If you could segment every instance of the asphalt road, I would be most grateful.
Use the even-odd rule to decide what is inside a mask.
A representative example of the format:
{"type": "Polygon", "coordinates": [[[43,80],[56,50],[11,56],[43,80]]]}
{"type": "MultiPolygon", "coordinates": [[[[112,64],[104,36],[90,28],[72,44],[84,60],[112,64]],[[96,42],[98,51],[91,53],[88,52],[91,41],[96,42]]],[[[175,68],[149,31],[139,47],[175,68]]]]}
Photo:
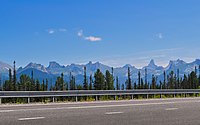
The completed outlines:
{"type": "Polygon", "coordinates": [[[200,98],[183,98],[181,99],[165,99],[143,100],[117,101],[102,102],[76,103],[71,103],[39,104],[17,105],[0,105],[0,125],[200,125],[200,98]]]}

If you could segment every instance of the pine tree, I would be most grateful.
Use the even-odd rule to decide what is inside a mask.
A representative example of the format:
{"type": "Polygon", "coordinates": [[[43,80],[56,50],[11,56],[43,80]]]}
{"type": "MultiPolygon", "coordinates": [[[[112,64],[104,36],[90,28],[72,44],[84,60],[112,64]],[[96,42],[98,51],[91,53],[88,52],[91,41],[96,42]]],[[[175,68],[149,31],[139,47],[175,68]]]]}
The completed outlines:
{"type": "Polygon", "coordinates": [[[52,79],[50,79],[50,91],[53,91],[52,79]]]}
{"type": "Polygon", "coordinates": [[[118,76],[116,76],[116,89],[119,90],[120,90],[119,79],[118,81],[118,76]]]}
{"type": "Polygon", "coordinates": [[[123,91],[125,89],[125,85],[123,83],[121,88],[122,88],[123,91]]]}
{"type": "Polygon", "coordinates": [[[178,89],[177,77],[175,73],[174,78],[174,89],[178,89]]]}
{"type": "Polygon", "coordinates": [[[16,91],[17,90],[16,87],[17,82],[16,73],[16,69],[15,64],[16,62],[14,60],[13,65],[14,63],[13,76],[13,90],[16,91]]]}
{"type": "Polygon", "coordinates": [[[105,88],[105,79],[103,73],[99,70],[101,69],[97,69],[97,70],[94,75],[94,80],[95,78],[94,83],[94,89],[97,90],[104,90],[105,88]]]}
{"type": "Polygon", "coordinates": [[[162,89],[163,87],[162,81],[160,81],[160,85],[159,88],[162,89]]]}
{"type": "Polygon", "coordinates": [[[45,91],[45,82],[43,78],[42,85],[42,91],[45,91]]]}
{"type": "Polygon", "coordinates": [[[164,76],[163,87],[161,88],[166,89],[166,72],[164,70],[164,74],[163,72],[164,76]]]}
{"type": "Polygon", "coordinates": [[[105,90],[114,90],[113,79],[113,77],[108,70],[106,70],[105,81],[105,90]]]}
{"type": "Polygon", "coordinates": [[[152,76],[152,84],[151,88],[154,89],[156,89],[156,79],[157,79],[153,74],[152,76]]]}
{"type": "Polygon", "coordinates": [[[13,86],[12,75],[12,71],[13,70],[9,69],[9,80],[6,86],[6,90],[9,91],[14,90],[11,88],[13,88],[12,84],[13,86]]]}
{"type": "Polygon", "coordinates": [[[92,75],[91,73],[90,78],[89,90],[90,90],[94,89],[92,88],[93,82],[92,75]]]}
{"type": "Polygon", "coordinates": [[[139,70],[138,73],[138,89],[141,89],[141,74],[139,70]]]}
{"type": "Polygon", "coordinates": [[[48,79],[46,79],[45,90],[46,91],[48,91],[48,79]]]}
{"type": "Polygon", "coordinates": [[[77,90],[83,90],[83,86],[79,84],[78,86],[77,84],[77,90]]]}
{"type": "Polygon", "coordinates": [[[40,85],[40,83],[38,79],[36,81],[36,91],[40,91],[41,90],[40,85]]]}
{"type": "Polygon", "coordinates": [[[188,84],[189,82],[191,86],[189,89],[197,89],[198,87],[197,82],[198,84],[198,79],[196,73],[193,71],[192,71],[189,76],[188,80],[188,84]]]}
{"type": "Polygon", "coordinates": [[[114,80],[115,82],[114,75],[114,68],[112,66],[111,70],[112,74],[112,81],[111,85],[113,86],[112,90],[116,89],[114,87],[114,80]]]}
{"type": "Polygon", "coordinates": [[[31,87],[32,85],[31,90],[36,90],[36,87],[34,77],[34,73],[32,69],[31,74],[31,87]]]}
{"type": "Polygon", "coordinates": [[[88,82],[86,72],[86,66],[84,66],[84,77],[83,88],[84,90],[88,90],[88,82]]]}
{"type": "Polygon", "coordinates": [[[31,87],[31,78],[28,76],[23,74],[23,75],[20,76],[19,85],[19,90],[22,91],[30,91],[31,87]]]}
{"type": "Polygon", "coordinates": [[[200,64],[199,66],[199,70],[198,83],[198,89],[200,85],[200,64]]]}
{"type": "Polygon", "coordinates": [[[141,89],[142,89],[146,88],[144,86],[144,82],[142,78],[141,79],[141,89]]]}
{"type": "Polygon", "coordinates": [[[61,90],[60,85],[61,87],[61,82],[60,81],[61,77],[59,76],[58,76],[55,83],[55,89],[56,91],[61,90]]]}
{"type": "Polygon", "coordinates": [[[188,89],[188,83],[187,85],[188,81],[187,77],[184,73],[184,77],[181,83],[182,89],[188,89]]]}
{"type": "Polygon", "coordinates": [[[66,90],[65,89],[64,79],[64,75],[65,74],[61,73],[60,82],[61,86],[59,87],[62,88],[62,91],[66,90]]]}
{"type": "MultiPolygon", "coordinates": [[[[145,85],[148,85],[147,74],[147,68],[145,68],[145,85]]],[[[147,89],[146,86],[145,88],[147,89]]]]}
{"type": "Polygon", "coordinates": [[[65,90],[69,90],[69,87],[68,82],[65,82],[65,90]]]}
{"type": "Polygon", "coordinates": [[[148,83],[145,83],[144,88],[144,89],[148,89],[148,83]]]}
{"type": "Polygon", "coordinates": [[[180,89],[180,73],[178,68],[177,71],[177,88],[180,89]]]}
{"type": "Polygon", "coordinates": [[[2,77],[0,73],[0,91],[2,91],[2,77]]]}
{"type": "Polygon", "coordinates": [[[128,78],[126,82],[126,89],[128,90],[132,89],[131,84],[132,84],[131,80],[130,67],[128,67],[128,78]]]}
{"type": "Polygon", "coordinates": [[[134,82],[134,90],[136,90],[138,88],[136,82],[134,82]]]}
{"type": "Polygon", "coordinates": [[[77,78],[73,77],[73,89],[76,90],[77,89],[76,84],[76,79],[77,78]]]}
{"type": "Polygon", "coordinates": [[[169,81],[168,79],[169,84],[169,88],[172,89],[174,89],[174,72],[172,70],[169,75],[169,79],[168,77],[169,81]]]}
{"type": "Polygon", "coordinates": [[[76,85],[75,78],[72,74],[71,76],[70,83],[70,90],[76,90],[76,85]]]}

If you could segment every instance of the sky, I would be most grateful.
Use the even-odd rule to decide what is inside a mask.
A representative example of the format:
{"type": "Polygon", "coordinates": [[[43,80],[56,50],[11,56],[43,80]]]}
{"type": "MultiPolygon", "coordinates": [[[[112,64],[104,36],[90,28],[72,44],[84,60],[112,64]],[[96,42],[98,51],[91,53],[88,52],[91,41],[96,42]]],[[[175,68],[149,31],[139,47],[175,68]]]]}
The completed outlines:
{"type": "Polygon", "coordinates": [[[200,0],[0,0],[0,61],[11,64],[15,59],[17,66],[24,66],[31,62],[39,63],[48,66],[49,61],[56,61],[63,65],[67,65],[73,63],[79,64],[86,63],[90,61],[94,62],[98,61],[107,65],[116,67],[130,64],[137,67],[141,67],[148,64],[151,59],[154,59],[157,65],[166,66],[170,60],[174,60],[181,59],[187,62],[190,62],[200,57],[200,0]]]}

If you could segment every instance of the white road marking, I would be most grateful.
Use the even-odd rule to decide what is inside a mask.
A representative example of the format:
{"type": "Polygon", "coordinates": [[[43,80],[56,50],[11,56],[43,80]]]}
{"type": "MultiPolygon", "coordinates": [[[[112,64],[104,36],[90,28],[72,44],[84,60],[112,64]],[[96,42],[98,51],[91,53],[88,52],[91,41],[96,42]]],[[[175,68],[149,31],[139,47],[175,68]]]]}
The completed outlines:
{"type": "MultiPolygon", "coordinates": [[[[150,103],[130,104],[126,104],[110,105],[102,105],[86,106],[81,106],[67,107],[63,107],[47,108],[41,108],[25,109],[21,109],[11,110],[8,112],[12,112],[16,111],[14,112],[23,111],[39,111],[52,110],[56,110],[71,109],[84,109],[99,108],[103,108],[116,107],[120,107],[135,106],[141,106],[156,105],[161,105],[176,104],[185,103],[200,102],[198,101],[193,101],[189,100],[191,101],[184,101],[168,102],[164,102],[150,103]]],[[[4,110],[0,110],[0,112],[4,112],[4,110]]]]}
{"type": "Polygon", "coordinates": [[[116,102],[142,102],[155,101],[153,100],[158,101],[160,101],[165,100],[165,101],[169,100],[167,101],[180,100],[193,100],[200,99],[200,97],[195,97],[191,98],[170,98],[154,99],[147,99],[131,100],[117,100],[103,101],[99,101],[83,102],[72,102],[62,103],[64,102],[60,103],[61,102],[57,103],[51,103],[43,104],[39,103],[31,104],[1,104],[0,107],[24,107],[37,106],[52,105],[50,106],[63,105],[70,105],[74,104],[72,105],[83,104],[96,104],[101,103],[116,102]]]}
{"type": "Polygon", "coordinates": [[[179,108],[168,108],[164,110],[170,111],[173,110],[177,110],[179,108]]]}
{"type": "Polygon", "coordinates": [[[20,118],[17,120],[22,121],[31,120],[35,120],[44,119],[46,117],[33,117],[29,118],[20,118]]]}
{"type": "Polygon", "coordinates": [[[107,112],[104,114],[109,115],[118,114],[122,114],[124,112],[107,112]]]}
{"type": "Polygon", "coordinates": [[[15,110],[0,110],[0,113],[13,112],[15,110]]]}

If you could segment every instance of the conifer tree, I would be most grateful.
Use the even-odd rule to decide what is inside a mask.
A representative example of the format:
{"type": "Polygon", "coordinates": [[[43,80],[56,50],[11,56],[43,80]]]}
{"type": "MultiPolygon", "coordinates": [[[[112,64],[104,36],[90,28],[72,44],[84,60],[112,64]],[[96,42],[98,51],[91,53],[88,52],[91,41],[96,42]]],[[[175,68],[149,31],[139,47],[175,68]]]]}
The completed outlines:
{"type": "Polygon", "coordinates": [[[200,85],[200,66],[199,64],[199,69],[198,82],[198,89],[200,85]]]}
{"type": "Polygon", "coordinates": [[[76,87],[75,78],[72,74],[71,76],[70,83],[70,90],[76,90],[76,87]]]}
{"type": "Polygon", "coordinates": [[[116,89],[119,90],[120,90],[119,79],[118,81],[118,76],[116,76],[116,89]]]}
{"type": "Polygon", "coordinates": [[[2,77],[0,73],[0,91],[2,91],[2,77]]]}
{"type": "Polygon", "coordinates": [[[125,85],[123,83],[121,88],[122,88],[123,91],[125,89],[125,85]]]}
{"type": "Polygon", "coordinates": [[[86,72],[86,66],[84,66],[84,77],[83,88],[84,90],[88,90],[88,82],[86,72]]]}
{"type": "Polygon", "coordinates": [[[114,87],[114,80],[115,82],[114,75],[114,68],[112,66],[111,70],[112,76],[112,84],[111,85],[113,86],[112,90],[116,89],[114,87]]]}
{"type": "Polygon", "coordinates": [[[169,88],[172,89],[174,89],[174,73],[175,72],[171,71],[168,78],[169,80],[168,79],[169,84],[169,88]]]}
{"type": "Polygon", "coordinates": [[[45,91],[45,82],[43,78],[42,85],[42,91],[45,91]]]}
{"type": "Polygon", "coordinates": [[[144,86],[144,82],[142,78],[141,79],[141,89],[142,89],[146,88],[144,86]]]}
{"type": "Polygon", "coordinates": [[[32,69],[31,74],[31,87],[32,85],[31,90],[36,90],[36,87],[34,77],[34,73],[32,69]]]}
{"type": "Polygon", "coordinates": [[[92,89],[93,83],[92,75],[91,73],[90,78],[89,90],[92,90],[93,88],[92,89]]]}
{"type": "Polygon", "coordinates": [[[131,84],[132,84],[131,80],[130,67],[128,67],[128,78],[126,82],[126,89],[128,90],[132,89],[131,84]]]}
{"type": "Polygon", "coordinates": [[[108,70],[106,70],[105,81],[105,90],[114,90],[113,79],[113,77],[108,70]]]}
{"type": "Polygon", "coordinates": [[[36,91],[40,91],[41,90],[40,85],[40,83],[38,79],[36,81],[36,91]]]}
{"type": "Polygon", "coordinates": [[[48,84],[48,79],[46,79],[45,90],[46,91],[48,91],[48,86],[49,82],[48,84]]]}
{"type": "Polygon", "coordinates": [[[162,81],[160,81],[160,85],[159,88],[162,89],[163,87],[162,81]]]}
{"type": "Polygon", "coordinates": [[[136,82],[134,82],[134,90],[136,90],[138,88],[136,82]]]}
{"type": "Polygon", "coordinates": [[[50,91],[53,91],[52,79],[50,79],[50,91]]]}
{"type": "Polygon", "coordinates": [[[12,79],[12,71],[13,70],[9,69],[9,80],[6,86],[6,90],[9,91],[13,90],[12,89],[13,82],[12,79]]]}
{"type": "Polygon", "coordinates": [[[151,88],[154,89],[156,89],[156,79],[157,79],[153,74],[152,76],[152,84],[151,88]]]}
{"type": "Polygon", "coordinates": [[[164,70],[164,74],[163,72],[164,76],[163,87],[161,88],[166,89],[166,72],[164,70]]]}
{"type": "MultiPolygon", "coordinates": [[[[147,74],[147,68],[145,68],[145,85],[148,85],[147,74]]],[[[147,89],[147,88],[146,87],[146,89],[147,89]]]]}
{"type": "Polygon", "coordinates": [[[13,65],[14,63],[13,76],[13,90],[16,91],[17,90],[16,87],[17,82],[16,73],[16,69],[15,64],[16,62],[14,60],[13,65]]]}
{"type": "Polygon", "coordinates": [[[178,68],[177,71],[177,88],[180,89],[180,72],[178,68]]]}
{"type": "Polygon", "coordinates": [[[141,89],[141,74],[139,70],[138,73],[138,89],[141,89]]]}
{"type": "Polygon", "coordinates": [[[188,89],[188,80],[186,75],[184,73],[184,75],[183,79],[181,83],[182,89],[188,89]]]}
{"type": "Polygon", "coordinates": [[[61,86],[59,87],[62,88],[62,91],[66,90],[65,89],[64,79],[64,75],[65,74],[61,73],[60,82],[61,86]]]}
{"type": "Polygon", "coordinates": [[[95,78],[94,83],[94,89],[97,90],[104,90],[105,88],[105,79],[103,73],[99,70],[101,69],[97,69],[97,70],[94,75],[94,80],[95,78]]]}

